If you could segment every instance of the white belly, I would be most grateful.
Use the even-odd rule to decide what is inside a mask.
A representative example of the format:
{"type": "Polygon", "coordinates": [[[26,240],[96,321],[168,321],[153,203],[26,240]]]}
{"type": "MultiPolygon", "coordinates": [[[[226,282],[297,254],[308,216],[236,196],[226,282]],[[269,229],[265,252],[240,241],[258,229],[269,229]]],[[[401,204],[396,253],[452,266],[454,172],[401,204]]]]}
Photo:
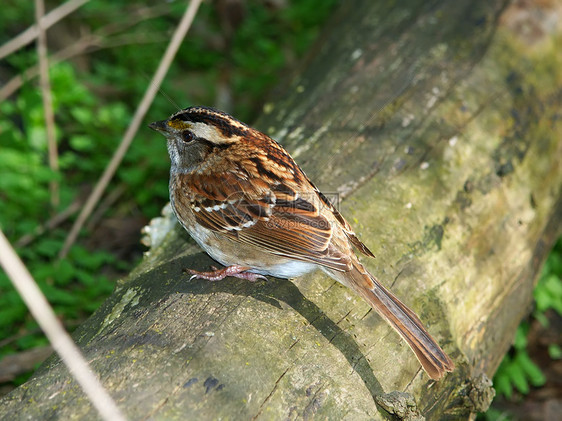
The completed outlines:
{"type": "Polygon", "coordinates": [[[220,234],[198,226],[197,230],[189,230],[190,235],[200,246],[204,250],[215,260],[225,266],[238,265],[251,267],[250,272],[282,278],[290,278],[297,277],[317,269],[317,265],[309,262],[305,262],[276,255],[266,251],[261,251],[255,247],[233,241],[228,239],[220,234]],[[221,236],[220,242],[222,247],[214,247],[217,236],[221,236]]]}

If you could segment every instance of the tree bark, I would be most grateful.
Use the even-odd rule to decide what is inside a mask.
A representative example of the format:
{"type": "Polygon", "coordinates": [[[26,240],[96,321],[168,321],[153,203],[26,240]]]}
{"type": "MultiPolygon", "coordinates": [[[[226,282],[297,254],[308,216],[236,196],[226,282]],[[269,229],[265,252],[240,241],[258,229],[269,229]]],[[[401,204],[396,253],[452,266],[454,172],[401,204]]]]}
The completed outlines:
{"type": "MultiPolygon", "coordinates": [[[[214,262],[195,247],[181,229],[174,227],[75,335],[93,369],[130,419],[385,419],[386,410],[406,419],[461,419],[486,408],[492,395],[486,377],[491,377],[511,343],[517,326],[530,310],[533,285],[546,254],[560,232],[562,216],[562,122],[562,59],[560,18],[560,2],[510,4],[504,1],[455,1],[362,2],[346,1],[332,18],[301,73],[293,79],[282,98],[267,104],[256,126],[280,141],[324,192],[341,201],[340,209],[377,258],[363,260],[366,266],[414,310],[458,367],[438,383],[429,380],[404,342],[355,294],[319,273],[290,281],[270,278],[267,282],[252,283],[229,278],[217,283],[189,279],[182,268],[207,269],[214,262]]],[[[1,401],[5,418],[95,419],[95,412],[59,360],[53,358],[29,381],[1,401]]]]}

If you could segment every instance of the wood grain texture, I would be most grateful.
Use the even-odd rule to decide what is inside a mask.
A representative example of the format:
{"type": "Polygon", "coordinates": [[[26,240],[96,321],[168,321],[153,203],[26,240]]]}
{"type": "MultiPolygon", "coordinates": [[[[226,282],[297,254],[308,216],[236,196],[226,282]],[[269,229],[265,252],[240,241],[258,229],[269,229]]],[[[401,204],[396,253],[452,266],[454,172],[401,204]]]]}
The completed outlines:
{"type": "MultiPolygon", "coordinates": [[[[560,232],[562,216],[562,65],[560,2],[525,2],[525,6],[495,1],[370,2],[348,1],[336,12],[301,73],[284,90],[284,96],[268,104],[256,126],[281,142],[323,192],[343,198],[340,209],[376,257],[362,262],[414,310],[457,365],[457,370],[438,383],[431,383],[406,345],[359,297],[319,273],[291,281],[275,279],[256,284],[230,279],[215,283],[187,279],[181,268],[207,269],[214,262],[188,245],[186,235],[176,228],[75,334],[92,366],[130,419],[382,419],[387,413],[375,404],[375,397],[397,390],[414,395],[419,411],[427,420],[467,418],[473,411],[485,409],[489,395],[482,374],[491,377],[510,344],[517,326],[530,309],[533,285],[544,258],[560,232]]],[[[50,360],[30,381],[0,401],[4,416],[72,419],[95,418],[94,412],[59,360],[50,360]]]]}

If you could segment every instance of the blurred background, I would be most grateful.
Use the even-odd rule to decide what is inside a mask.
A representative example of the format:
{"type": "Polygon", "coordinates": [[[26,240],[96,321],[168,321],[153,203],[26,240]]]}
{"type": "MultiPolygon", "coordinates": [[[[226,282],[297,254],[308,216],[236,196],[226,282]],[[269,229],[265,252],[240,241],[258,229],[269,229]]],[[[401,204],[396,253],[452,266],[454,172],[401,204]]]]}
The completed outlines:
{"type": "MultiPolygon", "coordinates": [[[[218,0],[203,2],[158,95],[111,183],[64,259],[57,257],[73,223],[122,138],[175,29],[186,8],[187,1],[86,1],[47,30],[50,81],[54,110],[59,170],[49,165],[45,120],[38,76],[38,53],[34,38],[8,54],[0,54],[0,224],[69,332],[87,318],[113,290],[116,280],[125,277],[142,257],[141,228],[167,204],[169,163],[164,140],[145,126],[151,121],[163,119],[181,108],[197,104],[220,108],[250,124],[260,114],[266,99],[282,88],[304,62],[322,28],[340,2],[333,0],[218,0]],[[58,186],[58,199],[54,200],[50,187],[54,181],[58,186]]],[[[560,333],[562,325],[562,247],[560,240],[547,262],[535,294],[534,314],[519,327],[514,347],[505,358],[494,381],[500,399],[482,419],[508,419],[513,407],[536,409],[550,396],[562,403],[562,354],[560,333]]],[[[0,396],[27,380],[35,368],[53,351],[4,273],[0,271],[0,396]]],[[[0,50],[35,23],[35,2],[3,1],[0,17],[0,50]]],[[[64,3],[50,1],[45,5],[47,14],[64,3]]]]}

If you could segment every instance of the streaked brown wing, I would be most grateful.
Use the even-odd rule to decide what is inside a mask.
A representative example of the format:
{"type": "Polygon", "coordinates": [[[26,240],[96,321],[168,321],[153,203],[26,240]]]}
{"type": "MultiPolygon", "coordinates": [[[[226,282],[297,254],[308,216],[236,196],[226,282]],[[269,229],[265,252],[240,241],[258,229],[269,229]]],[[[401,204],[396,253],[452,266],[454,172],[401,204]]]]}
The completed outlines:
{"type": "Polygon", "coordinates": [[[336,208],[333,205],[313,184],[307,177],[307,179],[314,188],[320,199],[327,208],[329,208],[333,215],[340,224],[349,241],[360,251],[364,254],[370,257],[375,257],[374,255],[363,242],[361,242],[349,224],[336,208]]]}
{"type": "Polygon", "coordinates": [[[252,245],[281,256],[323,265],[339,271],[347,271],[349,262],[345,256],[329,247],[333,232],[330,222],[321,214],[320,208],[324,203],[312,188],[309,197],[300,197],[293,185],[279,183],[262,185],[237,176],[230,175],[217,186],[201,178],[194,185],[198,186],[197,191],[192,193],[191,200],[196,221],[208,229],[223,233],[236,241],[252,245]]]}

